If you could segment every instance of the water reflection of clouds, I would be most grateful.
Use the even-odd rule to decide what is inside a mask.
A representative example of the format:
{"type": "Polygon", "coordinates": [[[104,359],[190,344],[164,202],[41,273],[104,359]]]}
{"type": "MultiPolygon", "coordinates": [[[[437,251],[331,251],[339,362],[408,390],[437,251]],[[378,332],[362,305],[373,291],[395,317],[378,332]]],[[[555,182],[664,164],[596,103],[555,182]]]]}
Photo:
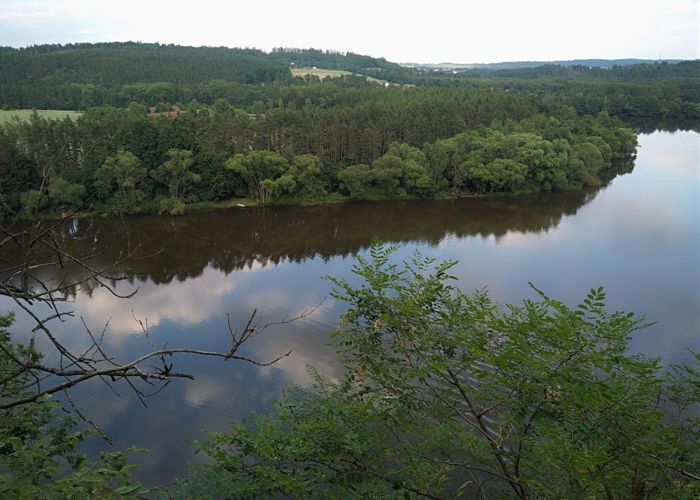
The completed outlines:
{"type": "Polygon", "coordinates": [[[305,386],[310,384],[312,380],[308,373],[308,367],[313,366],[322,374],[332,377],[338,376],[339,372],[335,351],[331,343],[330,334],[336,328],[342,304],[318,291],[307,291],[299,293],[277,289],[260,292],[250,295],[249,306],[254,308],[256,304],[269,304],[263,310],[264,317],[270,321],[277,321],[289,318],[300,318],[291,322],[272,329],[255,339],[252,349],[258,359],[265,360],[272,359],[289,350],[291,354],[272,366],[260,368],[260,375],[265,378],[281,375],[286,382],[305,386]]]}
{"type": "Polygon", "coordinates": [[[496,245],[506,249],[532,250],[550,248],[554,244],[566,242],[570,233],[567,228],[564,220],[555,230],[544,233],[526,233],[514,231],[510,231],[499,238],[489,237],[487,241],[489,244],[496,245]]]}
{"type": "MultiPolygon", "coordinates": [[[[95,290],[90,297],[80,295],[78,302],[88,324],[112,318],[108,332],[116,334],[109,338],[113,352],[128,335],[139,330],[133,318],[148,319],[148,324],[158,336],[172,337],[172,344],[180,343],[170,330],[172,326],[190,336],[194,325],[203,331],[196,334],[196,342],[185,339],[187,346],[225,350],[226,335],[219,335],[225,328],[225,314],[230,311],[233,327],[241,327],[253,309],[258,309],[258,317],[262,323],[280,321],[306,314],[303,318],[286,324],[272,327],[246,344],[244,355],[266,362],[290,350],[292,354],[270,367],[256,369],[254,374],[247,371],[246,382],[228,379],[222,375],[230,370],[222,366],[223,373],[202,374],[202,368],[210,362],[200,366],[198,360],[181,358],[177,360],[178,368],[197,374],[195,381],[185,383],[181,397],[184,404],[193,408],[208,409],[227,413],[242,401],[231,397],[241,389],[234,386],[251,387],[250,375],[257,379],[255,400],[269,400],[286,384],[308,385],[312,381],[306,368],[312,364],[323,374],[333,377],[339,374],[333,347],[329,345],[329,335],[337,324],[339,303],[327,297],[329,286],[308,268],[327,264],[310,259],[303,264],[287,263],[280,266],[266,266],[256,265],[227,275],[208,266],[199,277],[160,285],[147,281],[140,283],[138,292],[131,300],[118,299],[105,290],[95,290]],[[269,386],[271,393],[264,394],[263,386],[269,386]],[[308,288],[299,290],[299,284],[305,282],[308,288]]],[[[137,345],[132,343],[122,349],[130,351],[137,345]]],[[[352,261],[344,260],[342,267],[349,266],[352,261]]]]}
{"type": "Polygon", "coordinates": [[[242,300],[249,310],[259,309],[264,315],[271,311],[276,312],[291,307],[291,298],[290,293],[282,289],[267,289],[248,294],[242,300]]]}
{"type": "Polygon", "coordinates": [[[685,213],[682,207],[671,202],[658,202],[654,199],[646,199],[630,196],[624,196],[619,192],[617,196],[594,208],[597,223],[604,227],[607,226],[610,232],[614,232],[617,239],[622,238],[626,239],[626,243],[635,242],[642,244],[652,241],[655,247],[674,247],[688,236],[689,230],[687,218],[689,214],[685,213]]]}
{"type": "MultiPolygon", "coordinates": [[[[132,398],[123,396],[119,397],[110,392],[112,397],[104,398],[105,391],[110,391],[102,380],[94,379],[81,385],[73,396],[79,407],[97,425],[101,428],[106,428],[117,418],[128,410],[135,403],[132,398]]],[[[116,389],[122,389],[121,386],[116,389]]]]}
{"type": "Polygon", "coordinates": [[[213,315],[220,315],[226,312],[226,297],[250,279],[252,273],[263,268],[259,265],[253,265],[236,272],[234,276],[227,275],[208,266],[199,277],[182,281],[174,280],[167,284],[155,284],[149,280],[140,283],[138,292],[130,299],[118,299],[103,287],[93,291],[90,297],[79,295],[80,313],[91,323],[103,322],[110,318],[110,332],[118,334],[129,334],[139,330],[139,326],[133,316],[143,321],[147,320],[150,327],[156,327],[165,320],[193,325],[209,319],[213,315]]]}
{"type": "Polygon", "coordinates": [[[184,399],[190,406],[199,407],[214,404],[218,406],[232,406],[234,402],[229,396],[231,391],[231,387],[221,381],[202,376],[198,376],[195,381],[186,384],[184,391],[184,399]]]}
{"type": "Polygon", "coordinates": [[[287,383],[303,386],[308,386],[314,381],[309,373],[309,367],[313,367],[322,375],[336,379],[342,374],[343,370],[341,363],[337,359],[330,337],[330,330],[324,328],[305,331],[302,324],[298,331],[284,335],[284,338],[270,336],[268,342],[261,342],[256,348],[256,354],[262,359],[269,359],[287,350],[292,350],[291,354],[270,367],[260,368],[260,374],[265,380],[281,374],[287,383]]]}
{"type": "Polygon", "coordinates": [[[659,132],[652,134],[640,136],[640,157],[644,163],[662,167],[662,173],[672,173],[676,175],[690,178],[697,181],[700,170],[700,160],[699,156],[700,140],[700,134],[686,133],[681,134],[670,132],[659,132]]]}

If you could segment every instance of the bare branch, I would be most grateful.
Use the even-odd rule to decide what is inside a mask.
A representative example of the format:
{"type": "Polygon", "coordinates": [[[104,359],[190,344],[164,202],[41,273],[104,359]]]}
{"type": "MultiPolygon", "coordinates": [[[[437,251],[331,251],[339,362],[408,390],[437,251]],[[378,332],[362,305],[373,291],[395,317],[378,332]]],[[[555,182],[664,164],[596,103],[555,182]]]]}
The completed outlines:
{"type": "MultiPolygon", "coordinates": [[[[76,407],[69,394],[70,389],[90,379],[100,379],[118,397],[114,382],[123,380],[145,406],[147,398],[159,393],[175,378],[193,379],[193,374],[176,371],[170,358],[175,355],[195,355],[242,361],[262,367],[269,366],[290,355],[291,350],[270,360],[258,360],[239,352],[243,344],[269,327],[286,324],[312,314],[319,306],[291,318],[286,315],[281,321],[262,323],[255,309],[241,330],[234,328],[227,314],[227,322],[230,338],[230,350],[221,352],[197,349],[193,347],[171,348],[167,345],[155,346],[151,340],[148,321],[135,318],[150,346],[149,351],[127,362],[117,360],[105,347],[106,332],[109,326],[108,320],[99,335],[95,334],[81,315],[80,320],[89,341],[88,347],[78,352],[66,345],[50,326],[51,321],[64,321],[73,315],[73,311],[65,311],[61,304],[68,301],[78,287],[93,283],[118,298],[131,298],[138,292],[138,288],[125,293],[117,290],[116,282],[131,278],[120,270],[124,262],[137,257],[138,246],[132,247],[131,238],[127,229],[127,248],[107,265],[96,265],[100,251],[77,253],[66,248],[60,228],[80,211],[64,212],[59,220],[49,221],[38,218],[38,203],[29,214],[14,214],[17,218],[8,225],[0,221],[0,294],[9,297],[33,322],[31,343],[26,359],[14,355],[12,350],[0,345],[3,354],[10,363],[0,382],[0,409],[7,409],[30,403],[62,391],[75,413],[88,424],[96,428],[76,407]],[[36,334],[46,339],[51,347],[48,358],[55,362],[43,361],[32,354],[36,334]],[[61,276],[55,279],[47,278],[42,273],[48,269],[61,269],[61,276]],[[46,305],[52,310],[50,315],[41,317],[36,308],[37,303],[46,305]]],[[[39,189],[40,197],[46,197],[54,166],[45,164],[39,189]]]]}

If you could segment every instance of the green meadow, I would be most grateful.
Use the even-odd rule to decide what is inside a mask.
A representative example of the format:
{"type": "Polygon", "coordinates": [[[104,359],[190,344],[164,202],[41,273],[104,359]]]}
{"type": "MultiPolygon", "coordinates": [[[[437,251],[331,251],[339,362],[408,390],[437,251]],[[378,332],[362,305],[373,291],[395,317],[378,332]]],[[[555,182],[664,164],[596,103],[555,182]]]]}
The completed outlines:
{"type": "MultiPolygon", "coordinates": [[[[28,109],[20,109],[16,110],[0,110],[0,125],[11,121],[14,117],[18,117],[21,120],[28,120],[34,110],[28,109]]],[[[38,114],[44,118],[53,119],[62,119],[69,116],[72,119],[77,119],[82,113],[78,111],[54,110],[37,110],[38,114]]]]}

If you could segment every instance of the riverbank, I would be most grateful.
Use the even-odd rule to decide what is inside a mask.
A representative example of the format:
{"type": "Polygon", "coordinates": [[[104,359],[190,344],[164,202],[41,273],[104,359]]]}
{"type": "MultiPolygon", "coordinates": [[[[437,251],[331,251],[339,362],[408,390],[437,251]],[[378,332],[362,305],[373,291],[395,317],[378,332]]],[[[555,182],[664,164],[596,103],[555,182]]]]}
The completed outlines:
{"type": "Polygon", "coordinates": [[[521,188],[515,191],[493,191],[480,193],[471,191],[454,192],[450,191],[433,191],[428,195],[402,190],[389,193],[376,190],[365,190],[350,196],[337,191],[314,197],[306,197],[300,194],[281,194],[275,197],[270,197],[266,203],[252,197],[235,197],[214,201],[198,201],[190,203],[176,202],[180,205],[177,213],[168,209],[175,204],[171,199],[162,197],[146,200],[135,206],[131,206],[126,210],[109,202],[99,201],[93,204],[90,209],[69,211],[46,210],[40,213],[39,217],[46,220],[53,220],[73,218],[105,217],[116,215],[167,215],[171,216],[203,211],[263,207],[290,206],[309,207],[364,202],[419,201],[453,200],[463,198],[492,198],[497,199],[536,194],[577,191],[605,186],[618,175],[631,172],[636,158],[636,148],[623,158],[613,159],[610,163],[597,169],[596,175],[590,174],[575,184],[565,184],[556,189],[544,189],[533,183],[526,184],[530,188],[521,188]]]}
{"type": "MultiPolygon", "coordinates": [[[[441,193],[435,196],[425,197],[410,194],[392,195],[373,193],[362,198],[356,198],[338,193],[331,193],[323,197],[306,199],[293,196],[279,198],[264,204],[254,198],[246,197],[233,197],[225,200],[197,202],[185,204],[185,211],[180,215],[217,210],[239,209],[269,207],[315,207],[361,203],[370,203],[455,200],[467,198],[492,199],[504,199],[537,194],[545,191],[536,191],[532,192],[504,193],[488,193],[484,194],[472,193],[455,194],[451,193],[441,193]]],[[[159,203],[153,201],[141,205],[138,211],[131,213],[119,213],[111,209],[99,206],[91,210],[79,210],[68,212],[43,212],[38,217],[44,220],[54,220],[76,218],[108,217],[119,215],[132,217],[142,215],[166,215],[172,217],[173,215],[161,210],[159,203]]],[[[583,186],[577,189],[563,190],[558,192],[566,192],[579,191],[607,184],[615,175],[611,175],[599,184],[583,186]]]]}
{"type": "MultiPolygon", "coordinates": [[[[364,197],[358,198],[335,192],[322,197],[306,198],[295,196],[283,196],[272,200],[265,204],[254,198],[248,197],[234,197],[223,200],[188,203],[184,205],[184,212],[180,215],[217,210],[239,209],[269,207],[315,207],[361,203],[369,203],[455,200],[468,198],[473,199],[490,199],[499,200],[539,194],[585,191],[605,186],[618,175],[630,172],[634,164],[623,163],[616,168],[603,171],[596,182],[590,182],[574,189],[551,191],[528,191],[509,193],[498,192],[490,193],[456,193],[442,192],[428,198],[408,193],[398,194],[367,193],[364,197]]],[[[39,218],[45,220],[54,220],[78,218],[84,219],[97,217],[155,215],[166,215],[171,217],[175,215],[162,210],[158,199],[141,204],[136,211],[129,213],[120,213],[113,207],[99,204],[89,210],[63,211],[47,211],[39,214],[39,218]]]]}
{"type": "MultiPolygon", "coordinates": [[[[470,194],[466,196],[454,195],[450,193],[444,193],[427,198],[409,194],[397,195],[398,194],[388,195],[374,193],[362,198],[356,198],[338,193],[330,193],[324,197],[312,198],[304,198],[293,196],[282,197],[264,204],[254,198],[246,197],[233,197],[228,199],[215,201],[204,201],[185,204],[185,213],[190,213],[217,210],[287,206],[310,207],[367,202],[428,201],[448,200],[461,198],[508,197],[530,193],[496,193],[488,195],[470,194]]],[[[133,216],[144,215],[173,215],[161,210],[160,205],[157,201],[151,201],[141,205],[136,212],[120,214],[113,207],[97,206],[90,210],[80,210],[59,212],[55,211],[42,212],[39,217],[44,220],[55,220],[73,218],[107,217],[117,215],[133,216]]]]}

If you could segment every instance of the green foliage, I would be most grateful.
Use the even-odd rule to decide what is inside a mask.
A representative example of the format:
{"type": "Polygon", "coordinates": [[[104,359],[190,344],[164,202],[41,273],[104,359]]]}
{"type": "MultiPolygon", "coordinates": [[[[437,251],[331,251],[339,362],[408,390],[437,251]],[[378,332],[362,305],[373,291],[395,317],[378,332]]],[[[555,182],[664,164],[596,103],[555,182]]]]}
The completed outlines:
{"type": "Polygon", "coordinates": [[[250,193],[264,204],[268,204],[272,196],[294,189],[295,182],[289,174],[285,175],[288,167],[287,161],[282,155],[268,151],[252,151],[245,154],[237,154],[227,162],[226,166],[241,176],[247,184],[250,193]]]}
{"type": "Polygon", "coordinates": [[[168,160],[158,167],[150,172],[151,176],[159,182],[167,186],[171,198],[161,205],[161,209],[173,215],[180,215],[184,213],[185,209],[183,199],[187,192],[193,184],[200,182],[202,176],[190,170],[193,164],[192,152],[186,150],[172,149],[168,151],[168,160]]]}
{"type": "Polygon", "coordinates": [[[474,185],[476,190],[481,193],[491,193],[495,191],[517,191],[521,188],[528,170],[528,166],[511,159],[496,158],[487,165],[480,163],[474,165],[470,165],[466,171],[469,181],[474,185]]]}
{"type": "Polygon", "coordinates": [[[215,79],[251,84],[291,78],[288,66],[272,60],[259,50],[176,46],[127,42],[117,43],[47,45],[15,49],[3,48],[0,52],[0,66],[7,69],[5,78],[0,86],[0,97],[3,103],[12,103],[15,108],[30,107],[41,109],[67,108],[73,109],[110,104],[126,105],[133,100],[146,100],[154,105],[158,102],[174,102],[181,100],[187,86],[199,86],[215,79]]]}
{"type": "Polygon", "coordinates": [[[586,117],[574,119],[560,119],[538,115],[520,122],[463,133],[425,147],[433,177],[441,177],[448,182],[454,192],[466,190],[479,193],[503,192],[508,193],[576,189],[586,185],[600,185],[598,176],[604,169],[611,168],[613,160],[628,161],[636,151],[636,137],[605,114],[595,117],[586,117]]]}
{"type": "Polygon", "coordinates": [[[221,152],[214,154],[209,151],[201,151],[194,159],[193,170],[201,176],[201,181],[192,187],[191,197],[195,199],[204,200],[217,200],[231,197],[232,195],[241,197],[245,195],[246,191],[246,187],[241,177],[235,172],[225,167],[225,157],[221,152]]]}
{"type": "Polygon", "coordinates": [[[186,206],[184,202],[180,199],[170,197],[160,199],[159,205],[160,209],[160,213],[166,213],[173,216],[184,215],[186,212],[186,206]]]}
{"type": "Polygon", "coordinates": [[[196,479],[185,486],[183,493],[190,495],[259,498],[273,498],[278,494],[296,498],[381,498],[385,496],[385,482],[371,475],[371,469],[380,468],[385,455],[383,443],[387,436],[381,427],[372,428],[368,424],[375,419],[371,403],[356,401],[350,404],[342,390],[317,375],[317,382],[328,398],[311,397],[302,391],[294,391],[278,404],[273,415],[256,417],[253,431],[242,425],[234,424],[232,435],[212,433],[207,441],[200,443],[201,450],[216,461],[215,467],[203,467],[198,470],[196,479]]]}
{"type": "Polygon", "coordinates": [[[5,204],[10,210],[17,211],[21,209],[21,193],[31,187],[37,186],[40,182],[36,167],[30,159],[21,153],[21,152],[13,142],[11,137],[4,133],[4,130],[0,129],[0,195],[2,198],[3,208],[0,208],[0,214],[3,214],[5,210],[5,204]]]}
{"type": "Polygon", "coordinates": [[[119,150],[116,155],[108,157],[100,168],[95,171],[94,178],[94,185],[99,197],[107,201],[116,213],[123,214],[129,214],[138,213],[140,209],[140,204],[144,199],[146,195],[141,188],[148,171],[142,167],[137,157],[129,151],[119,150]]]}
{"type": "Polygon", "coordinates": [[[340,170],[337,175],[338,179],[344,186],[346,190],[353,199],[360,199],[365,197],[368,189],[372,183],[373,177],[370,166],[365,164],[358,164],[356,165],[352,165],[340,170]]]}
{"type": "Polygon", "coordinates": [[[190,495],[221,496],[343,498],[354,497],[475,497],[486,491],[493,497],[548,498],[634,498],[665,497],[692,498],[699,493],[700,425],[698,418],[698,368],[678,367],[670,375],[661,374],[658,361],[626,353],[630,334],[645,325],[632,314],[606,312],[604,290],[594,289],[573,309],[532,287],[538,299],[504,307],[493,303],[484,290],[468,294],[451,286],[450,262],[435,265],[431,260],[416,257],[402,267],[392,263],[392,249],[374,246],[369,261],[359,257],[355,270],[363,282],[357,286],[334,278],[335,296],[350,306],[336,335],[346,374],[338,383],[315,374],[316,392],[293,391],[280,401],[271,415],[255,417],[250,426],[235,425],[231,434],[212,434],[200,446],[214,464],[200,467],[183,487],[190,495]]]}
{"type": "MultiPolygon", "coordinates": [[[[58,403],[48,398],[39,401],[4,410],[0,414],[0,495],[4,498],[31,499],[82,498],[136,498],[144,491],[141,485],[132,481],[130,471],[135,467],[127,462],[128,452],[103,453],[98,461],[91,461],[76,451],[76,446],[92,433],[77,430],[77,419],[70,414],[62,412],[58,403]]],[[[13,313],[0,316],[0,381],[0,401],[19,398],[34,382],[32,375],[28,373],[20,377],[10,377],[26,362],[40,362],[41,356],[33,347],[13,343],[8,329],[14,321],[13,313]]]]}
{"type": "Polygon", "coordinates": [[[405,144],[395,142],[390,144],[387,153],[372,163],[372,178],[385,193],[393,193],[430,194],[430,180],[424,153],[420,150],[405,144]]]}
{"type": "Polygon", "coordinates": [[[64,209],[76,209],[81,207],[85,195],[86,189],[82,184],[75,183],[71,183],[58,176],[49,186],[49,197],[53,206],[64,209]]]}
{"type": "Polygon", "coordinates": [[[295,156],[293,161],[294,173],[298,184],[299,190],[304,198],[322,198],[328,194],[328,183],[324,175],[322,161],[315,155],[309,154],[295,156]]]}
{"type": "MultiPolygon", "coordinates": [[[[297,185],[293,175],[288,173],[275,179],[265,179],[261,182],[263,189],[268,195],[270,197],[277,197],[285,193],[289,193],[293,192],[297,185]]],[[[263,203],[267,203],[267,201],[263,201],[263,203]]],[[[263,199],[261,196],[261,202],[263,199]]]]}
{"type": "Polygon", "coordinates": [[[48,206],[48,200],[45,193],[39,190],[30,190],[21,194],[20,198],[21,214],[25,217],[32,217],[43,210],[48,206]]]}

